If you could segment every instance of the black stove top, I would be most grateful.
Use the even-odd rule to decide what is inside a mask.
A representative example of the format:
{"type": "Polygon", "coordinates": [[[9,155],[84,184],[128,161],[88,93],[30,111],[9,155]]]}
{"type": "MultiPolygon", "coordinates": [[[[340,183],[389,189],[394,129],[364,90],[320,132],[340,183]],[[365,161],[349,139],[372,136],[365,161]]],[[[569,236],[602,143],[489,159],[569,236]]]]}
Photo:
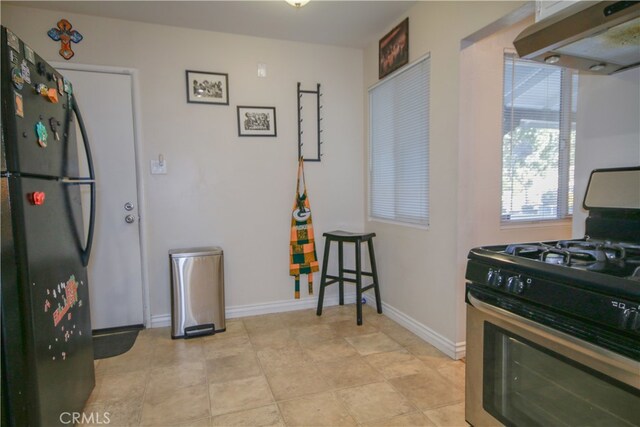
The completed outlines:
{"type": "Polygon", "coordinates": [[[640,244],[633,244],[621,242],[615,243],[608,241],[597,241],[582,239],[580,240],[563,240],[551,243],[517,244],[509,245],[504,249],[504,253],[515,256],[538,260],[545,263],[558,265],[626,278],[640,282],[640,244]]]}

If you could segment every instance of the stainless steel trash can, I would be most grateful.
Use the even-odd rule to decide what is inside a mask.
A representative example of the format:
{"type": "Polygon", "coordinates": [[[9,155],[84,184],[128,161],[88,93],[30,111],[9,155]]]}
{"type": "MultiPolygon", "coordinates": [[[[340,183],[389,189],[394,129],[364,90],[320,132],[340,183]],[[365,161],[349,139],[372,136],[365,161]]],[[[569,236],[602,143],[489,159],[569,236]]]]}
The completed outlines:
{"type": "Polygon", "coordinates": [[[223,250],[219,247],[205,247],[201,248],[178,249],[169,251],[171,269],[172,303],[172,338],[186,338],[217,333],[225,331],[224,271],[223,266],[223,250]]]}

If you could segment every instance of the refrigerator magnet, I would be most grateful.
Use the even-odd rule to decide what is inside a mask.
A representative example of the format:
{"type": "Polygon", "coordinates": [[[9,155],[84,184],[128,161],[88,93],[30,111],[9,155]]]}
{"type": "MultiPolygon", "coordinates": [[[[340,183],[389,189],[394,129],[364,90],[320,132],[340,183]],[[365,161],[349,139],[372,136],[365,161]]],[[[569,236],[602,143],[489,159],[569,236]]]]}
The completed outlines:
{"type": "Polygon", "coordinates": [[[64,95],[64,81],[62,77],[57,77],[56,83],[57,83],[58,92],[60,95],[64,95]]]}
{"type": "Polygon", "coordinates": [[[51,117],[49,120],[51,132],[52,130],[54,137],[54,139],[57,141],[61,140],[60,139],[58,132],[58,127],[60,122],[57,121],[55,117],[51,117]]]}
{"type": "Polygon", "coordinates": [[[70,81],[65,78],[66,79],[63,79],[64,92],[65,92],[68,94],[72,94],[72,85],[70,81]]]}
{"type": "Polygon", "coordinates": [[[35,56],[34,52],[28,45],[24,44],[24,53],[26,60],[35,65],[35,56]]]}
{"type": "Polygon", "coordinates": [[[46,128],[42,122],[38,122],[35,127],[39,145],[44,148],[47,146],[47,142],[48,134],[46,128]]]}
{"type": "Polygon", "coordinates": [[[23,79],[27,84],[31,84],[30,71],[28,64],[26,60],[23,60],[21,64],[21,71],[23,79]]]}
{"type": "Polygon", "coordinates": [[[16,92],[14,92],[15,113],[17,117],[24,117],[23,100],[23,99],[22,95],[16,92]]]}
{"type": "Polygon", "coordinates": [[[58,94],[56,89],[54,88],[49,88],[47,92],[47,97],[51,103],[58,103],[58,94]]]}
{"type": "Polygon", "coordinates": [[[17,67],[13,67],[11,71],[11,76],[13,84],[16,89],[20,90],[23,88],[24,84],[24,79],[22,75],[21,69],[17,67]]]}
{"type": "Polygon", "coordinates": [[[20,53],[20,42],[18,38],[14,33],[7,29],[6,31],[7,35],[7,44],[16,51],[20,53]]]}
{"type": "Polygon", "coordinates": [[[48,92],[48,87],[45,85],[41,83],[40,83],[36,85],[35,89],[37,93],[43,96],[47,96],[48,92]]]}
{"type": "Polygon", "coordinates": [[[29,194],[28,197],[31,204],[37,206],[43,205],[46,197],[44,192],[42,192],[37,191],[29,194]]]}
{"type": "Polygon", "coordinates": [[[12,50],[9,50],[9,58],[11,63],[15,65],[18,65],[19,60],[18,56],[16,52],[12,50]]]}
{"type": "Polygon", "coordinates": [[[42,62],[38,62],[36,66],[37,67],[37,71],[39,75],[44,76],[46,73],[46,67],[44,63],[42,62]]]}

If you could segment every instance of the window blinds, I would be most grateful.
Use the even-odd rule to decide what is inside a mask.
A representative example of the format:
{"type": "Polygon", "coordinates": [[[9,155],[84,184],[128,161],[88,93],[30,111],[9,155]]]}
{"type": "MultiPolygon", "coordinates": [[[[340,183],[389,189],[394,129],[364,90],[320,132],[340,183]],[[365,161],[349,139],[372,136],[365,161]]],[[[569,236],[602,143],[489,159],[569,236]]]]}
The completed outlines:
{"type": "Polygon", "coordinates": [[[577,94],[577,74],[571,70],[549,65],[520,60],[514,54],[506,54],[504,64],[502,178],[502,222],[561,219],[571,215],[573,207],[573,187],[575,140],[575,118],[577,94]]]}
{"type": "Polygon", "coordinates": [[[401,72],[386,79],[369,91],[370,118],[369,183],[369,213],[371,218],[424,226],[428,226],[429,174],[429,80],[430,62],[428,57],[413,64],[401,72]]]}

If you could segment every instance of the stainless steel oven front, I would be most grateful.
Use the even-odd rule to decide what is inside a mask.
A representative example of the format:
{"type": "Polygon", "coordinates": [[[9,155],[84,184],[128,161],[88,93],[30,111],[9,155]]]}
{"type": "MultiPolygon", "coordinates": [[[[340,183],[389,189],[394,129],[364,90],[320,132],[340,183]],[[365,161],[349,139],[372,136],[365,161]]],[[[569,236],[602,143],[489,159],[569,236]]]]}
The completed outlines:
{"type": "Polygon", "coordinates": [[[640,421],[640,363],[633,360],[479,300],[469,291],[467,297],[466,420],[473,426],[584,426],[589,425],[612,426],[637,426],[640,421]]]}

